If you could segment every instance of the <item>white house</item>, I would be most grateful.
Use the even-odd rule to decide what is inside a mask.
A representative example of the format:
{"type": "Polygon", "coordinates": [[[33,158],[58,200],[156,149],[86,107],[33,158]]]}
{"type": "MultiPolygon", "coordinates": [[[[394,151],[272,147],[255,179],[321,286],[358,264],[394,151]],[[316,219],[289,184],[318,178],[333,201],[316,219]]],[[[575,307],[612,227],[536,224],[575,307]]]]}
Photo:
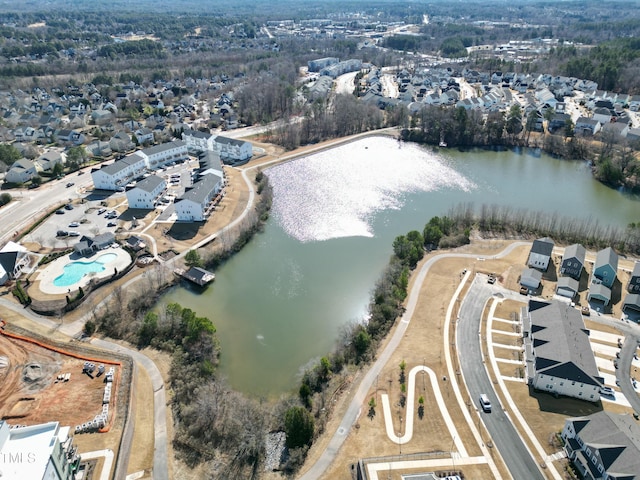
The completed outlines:
{"type": "Polygon", "coordinates": [[[558,395],[568,396],[592,402],[598,402],[600,398],[600,388],[604,383],[604,379],[600,376],[589,341],[589,334],[584,324],[581,313],[573,307],[560,301],[544,302],[531,299],[522,319],[525,354],[526,381],[536,389],[558,395]]]}
{"type": "Polygon", "coordinates": [[[0,420],[0,471],[4,480],[42,479],[51,480],[70,480],[74,479],[80,465],[80,458],[76,453],[69,433],[70,427],[60,427],[57,421],[41,424],[11,428],[5,421],[0,420]]]}
{"type": "Polygon", "coordinates": [[[146,148],[138,153],[146,156],[146,160],[148,168],[153,170],[161,167],[173,161],[184,160],[188,158],[188,152],[186,143],[183,141],[174,141],[146,148]]]}
{"type": "Polygon", "coordinates": [[[527,266],[535,268],[543,271],[547,270],[551,257],[554,243],[550,238],[546,237],[544,238],[538,239],[533,242],[528,259],[527,266]]]}
{"type": "Polygon", "coordinates": [[[215,149],[223,161],[230,161],[231,163],[248,161],[253,156],[252,145],[250,142],[239,140],[221,136],[215,136],[215,149]]]}
{"type": "Polygon", "coordinates": [[[11,241],[9,241],[0,251],[0,285],[2,285],[11,279],[15,279],[19,277],[23,269],[29,267],[30,263],[29,254],[28,250],[23,246],[11,241]]]}
{"type": "Polygon", "coordinates": [[[126,192],[129,208],[144,209],[154,209],[158,198],[162,195],[166,188],[166,181],[162,178],[156,175],[150,175],[136,184],[136,186],[126,192]]]}
{"type": "Polygon", "coordinates": [[[194,130],[185,130],[182,134],[182,138],[187,145],[187,148],[191,151],[213,151],[215,148],[215,140],[216,136],[205,132],[194,130]]]}
{"type": "Polygon", "coordinates": [[[39,157],[35,161],[36,167],[43,171],[51,171],[55,165],[59,164],[63,165],[66,161],[66,154],[56,151],[50,151],[45,153],[39,157]]]}
{"type": "Polygon", "coordinates": [[[126,157],[111,164],[104,166],[99,169],[94,169],[91,173],[95,189],[110,190],[114,191],[130,182],[134,178],[142,174],[147,167],[146,159],[138,153],[135,153],[126,157]]]}
{"type": "Polygon", "coordinates": [[[13,164],[7,172],[5,176],[5,181],[9,183],[24,183],[32,179],[37,173],[36,165],[33,161],[23,158],[13,163],[13,164]]]}
{"type": "Polygon", "coordinates": [[[175,203],[175,209],[178,221],[192,222],[205,220],[209,213],[209,205],[212,200],[222,189],[224,183],[222,174],[211,170],[209,170],[207,174],[203,175],[201,179],[194,184],[192,188],[187,190],[183,196],[175,203]]]}
{"type": "Polygon", "coordinates": [[[137,129],[134,133],[140,145],[153,143],[154,139],[154,135],[152,130],[143,126],[142,128],[137,129]]]}

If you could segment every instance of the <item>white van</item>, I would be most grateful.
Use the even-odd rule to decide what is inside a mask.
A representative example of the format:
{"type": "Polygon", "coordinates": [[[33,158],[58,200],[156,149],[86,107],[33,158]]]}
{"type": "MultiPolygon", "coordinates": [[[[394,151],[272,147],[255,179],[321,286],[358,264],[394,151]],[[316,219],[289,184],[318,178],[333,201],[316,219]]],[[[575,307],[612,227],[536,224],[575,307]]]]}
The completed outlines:
{"type": "Polygon", "coordinates": [[[487,413],[491,412],[491,404],[486,394],[481,394],[479,399],[481,407],[482,407],[483,411],[487,413]]]}

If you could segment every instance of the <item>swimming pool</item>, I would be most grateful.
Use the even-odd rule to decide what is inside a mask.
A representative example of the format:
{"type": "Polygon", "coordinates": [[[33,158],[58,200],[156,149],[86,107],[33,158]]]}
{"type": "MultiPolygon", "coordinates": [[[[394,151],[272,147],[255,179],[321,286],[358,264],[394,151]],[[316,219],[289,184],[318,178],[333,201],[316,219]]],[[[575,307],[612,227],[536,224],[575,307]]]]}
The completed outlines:
{"type": "Polygon", "coordinates": [[[64,267],[64,273],[53,280],[53,285],[59,287],[71,286],[80,281],[86,274],[101,272],[105,270],[105,264],[109,263],[117,258],[117,254],[113,253],[107,253],[90,262],[85,262],[77,261],[70,263],[64,267]]]}

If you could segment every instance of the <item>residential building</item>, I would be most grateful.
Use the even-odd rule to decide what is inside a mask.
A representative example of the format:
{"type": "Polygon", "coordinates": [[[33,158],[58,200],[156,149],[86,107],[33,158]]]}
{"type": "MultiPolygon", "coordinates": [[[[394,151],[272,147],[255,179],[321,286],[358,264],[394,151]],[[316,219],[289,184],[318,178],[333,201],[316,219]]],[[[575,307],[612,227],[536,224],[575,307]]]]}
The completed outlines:
{"type": "Polygon", "coordinates": [[[581,478],[588,480],[632,480],[640,478],[640,427],[630,415],[604,411],[600,411],[588,416],[582,417],[568,418],[562,431],[561,436],[565,443],[564,448],[568,458],[573,464],[581,478]]]}
{"type": "Polygon", "coordinates": [[[23,246],[9,240],[0,250],[0,285],[4,285],[8,280],[18,278],[22,272],[22,270],[30,266],[29,251],[23,246]]]}
{"type": "Polygon", "coordinates": [[[145,127],[143,127],[136,130],[134,134],[140,145],[152,144],[154,141],[154,135],[152,130],[145,127]]]}
{"type": "Polygon", "coordinates": [[[589,343],[589,333],[585,326],[580,312],[564,302],[554,301],[549,303],[530,299],[528,306],[522,310],[523,335],[525,350],[526,381],[536,389],[558,395],[568,396],[596,403],[600,397],[599,390],[605,380],[599,375],[594,356],[589,343]]]}
{"type": "Polygon", "coordinates": [[[208,151],[213,151],[215,148],[215,140],[216,136],[206,132],[188,129],[182,132],[182,139],[186,144],[189,151],[201,152],[208,151]]]}
{"type": "Polygon", "coordinates": [[[630,293],[640,293],[640,261],[636,261],[627,286],[627,291],[630,293]]]}
{"type": "Polygon", "coordinates": [[[98,169],[94,169],[91,173],[95,189],[108,190],[115,190],[122,188],[134,178],[142,174],[147,167],[146,158],[142,156],[137,152],[111,164],[103,166],[98,169]]]}
{"type": "Polygon", "coordinates": [[[578,294],[579,290],[579,281],[571,277],[559,277],[557,281],[556,290],[556,294],[565,297],[572,299],[578,294]]]}
{"type": "Polygon", "coordinates": [[[249,142],[221,136],[216,136],[214,142],[215,150],[223,161],[234,164],[249,161],[253,155],[252,144],[249,142]]]}
{"type": "Polygon", "coordinates": [[[200,170],[204,171],[210,169],[214,170],[221,173],[223,172],[222,163],[219,155],[214,151],[207,151],[199,154],[199,166],[200,170]]]}
{"type": "Polygon", "coordinates": [[[145,155],[148,168],[154,170],[163,166],[171,162],[182,160],[186,160],[188,157],[187,144],[183,141],[174,141],[146,148],[138,153],[145,155]]]}
{"type": "Polygon", "coordinates": [[[308,72],[318,72],[324,68],[328,67],[335,64],[339,63],[339,58],[333,57],[327,57],[319,59],[308,61],[308,72]]]}
{"type": "Polygon", "coordinates": [[[587,298],[588,301],[596,300],[602,302],[606,307],[611,300],[611,289],[605,285],[601,283],[592,283],[589,288],[589,292],[587,298]]]}
{"type": "Polygon", "coordinates": [[[542,272],[539,271],[532,268],[525,268],[522,273],[520,280],[520,284],[525,287],[535,290],[539,287],[541,282],[542,276],[542,272]]]}
{"type": "Polygon", "coordinates": [[[137,183],[133,188],[127,190],[126,194],[129,208],[142,209],[154,209],[158,200],[165,190],[167,185],[164,179],[156,175],[150,175],[137,183]]]}
{"type": "Polygon", "coordinates": [[[62,427],[56,422],[51,422],[29,426],[11,427],[4,421],[0,419],[0,471],[2,480],[73,480],[79,467],[80,459],[69,435],[70,427],[62,427]]]}
{"type": "Polygon", "coordinates": [[[194,184],[192,188],[187,190],[181,198],[175,202],[175,209],[178,221],[192,222],[203,221],[207,218],[210,213],[210,204],[214,197],[222,191],[224,183],[222,174],[212,171],[210,171],[194,184]]]}
{"type": "Polygon", "coordinates": [[[591,284],[602,284],[611,289],[617,277],[618,256],[611,246],[597,252],[591,284]]]}
{"type": "Polygon", "coordinates": [[[560,269],[560,275],[567,276],[573,278],[579,281],[583,270],[586,253],[586,248],[579,244],[574,244],[565,248],[560,269]]]}
{"type": "Polygon", "coordinates": [[[77,244],[74,246],[74,250],[80,254],[88,257],[97,251],[105,248],[115,243],[115,238],[114,233],[108,232],[106,233],[100,234],[94,237],[82,236],[77,244]]]}
{"type": "Polygon", "coordinates": [[[640,293],[630,293],[627,294],[622,306],[622,310],[624,313],[628,313],[632,310],[637,313],[640,313],[640,293]]]}
{"type": "Polygon", "coordinates": [[[5,175],[5,182],[10,183],[24,183],[30,180],[37,175],[37,170],[34,162],[25,158],[22,158],[13,163],[5,175]]]}
{"type": "Polygon", "coordinates": [[[538,239],[533,242],[528,259],[527,266],[538,269],[542,271],[546,271],[550,262],[554,244],[553,240],[547,237],[538,239]]]}
{"type": "Polygon", "coordinates": [[[586,135],[591,136],[596,134],[601,130],[602,124],[598,120],[580,116],[576,121],[574,129],[576,135],[586,135]]]}
{"type": "Polygon", "coordinates": [[[60,152],[52,150],[43,154],[35,160],[36,168],[47,172],[53,170],[54,166],[58,164],[63,165],[66,161],[66,155],[60,152]]]}

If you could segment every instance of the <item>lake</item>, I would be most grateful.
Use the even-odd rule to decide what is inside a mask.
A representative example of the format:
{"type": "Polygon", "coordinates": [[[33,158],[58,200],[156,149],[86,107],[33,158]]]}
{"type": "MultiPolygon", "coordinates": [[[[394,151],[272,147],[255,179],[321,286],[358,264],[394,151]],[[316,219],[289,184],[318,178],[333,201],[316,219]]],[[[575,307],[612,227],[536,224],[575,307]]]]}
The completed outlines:
{"type": "Polygon", "coordinates": [[[265,230],[216,272],[216,281],[201,295],[181,287],[174,288],[163,297],[162,302],[177,302],[212,320],[216,326],[222,349],[220,372],[236,390],[258,397],[274,398],[297,387],[301,372],[307,366],[332,350],[346,324],[364,319],[372,289],[392,254],[392,239],[413,229],[420,231],[432,216],[445,214],[457,204],[470,203],[476,206],[497,204],[587,219],[604,224],[624,225],[640,220],[640,204],[637,197],[607,187],[594,180],[586,162],[568,161],[530,152],[477,150],[462,152],[455,150],[437,150],[384,137],[368,137],[333,149],[272,167],[266,171],[274,191],[273,209],[265,230]]]}

